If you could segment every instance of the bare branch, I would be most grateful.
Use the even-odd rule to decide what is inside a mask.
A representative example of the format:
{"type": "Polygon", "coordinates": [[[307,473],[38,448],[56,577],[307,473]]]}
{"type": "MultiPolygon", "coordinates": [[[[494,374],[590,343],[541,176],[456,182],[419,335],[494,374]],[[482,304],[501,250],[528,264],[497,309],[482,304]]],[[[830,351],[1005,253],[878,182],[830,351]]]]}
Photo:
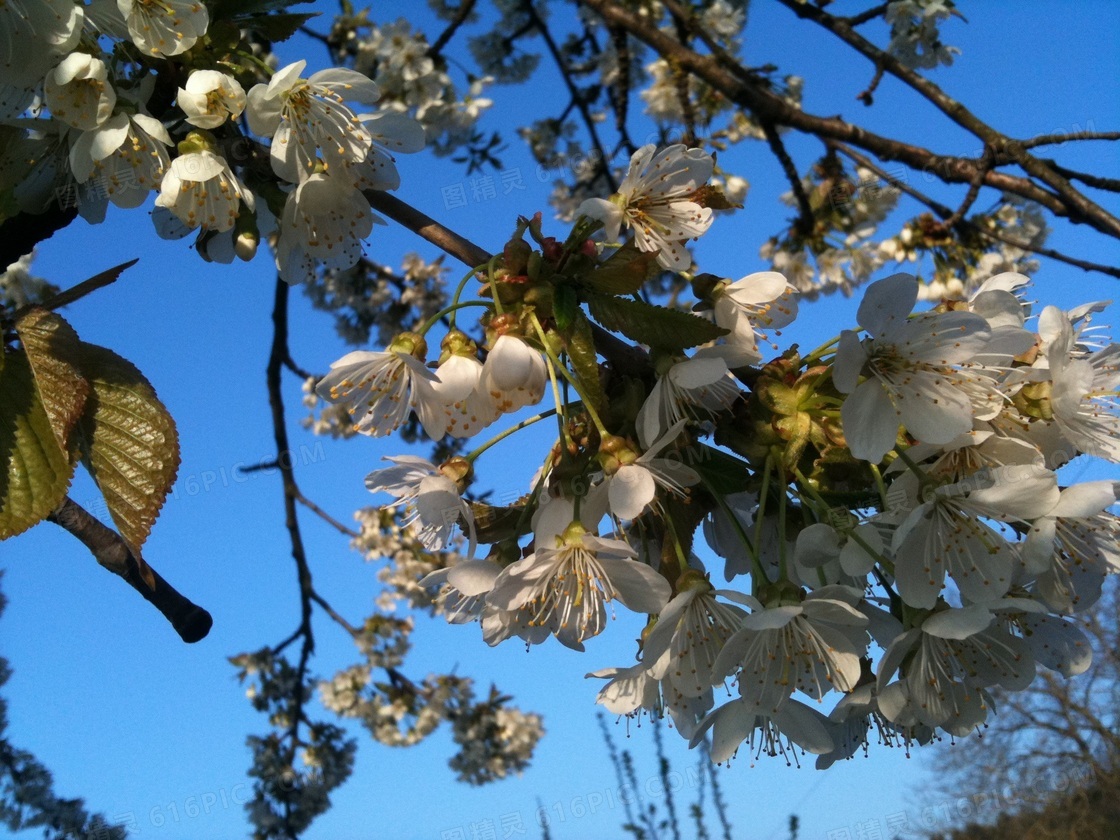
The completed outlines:
{"type": "Polygon", "coordinates": [[[907,67],[891,54],[880,49],[851,28],[845,19],[834,17],[816,6],[791,0],[778,0],[799,17],[811,20],[831,32],[861,54],[915,90],[959,126],[969,131],[998,153],[1006,150],[1021,168],[1055,192],[1066,210],[1058,215],[1067,215],[1075,222],[1083,221],[1114,237],[1120,237],[1120,220],[1075,189],[1069,181],[1042,161],[1027,153],[1027,145],[1000,133],[975,116],[961,103],[953,99],[934,83],[907,67]]]}
{"type": "Polygon", "coordinates": [[[206,637],[213,624],[212,616],[204,609],[195,604],[169,584],[143,560],[135,555],[120,535],[100,522],[74,501],[68,497],[46,518],[75,536],[88,548],[100,565],[122,578],[150,603],[168,620],[185,643],[195,643],[206,637]]]}
{"type": "MultiPolygon", "coordinates": [[[[792,105],[768,88],[763,80],[754,79],[740,66],[737,71],[724,62],[708,56],[701,56],[624,7],[605,0],[583,0],[585,5],[595,10],[607,23],[621,26],[668,60],[675,61],[703,80],[735,104],[752,112],[759,120],[790,127],[822,139],[849,143],[872,152],[881,160],[898,161],[918,171],[935,173],[945,183],[971,183],[979,167],[976,159],[935,154],[928,149],[878,135],[837,117],[819,117],[792,105]]],[[[1120,221],[1095,215],[1086,216],[1068,203],[1063,196],[1039,186],[1030,179],[991,169],[984,174],[983,185],[1015,194],[1041,205],[1056,215],[1082,221],[1111,236],[1120,237],[1120,221]]],[[[999,135],[994,142],[1004,145],[992,147],[998,152],[1011,141],[999,135]]]]}
{"type": "Polygon", "coordinates": [[[450,41],[457,31],[469,18],[476,4],[476,0],[463,0],[455,16],[428,49],[426,54],[428,58],[435,58],[440,56],[443,49],[450,41]]]}
{"type": "MultiPolygon", "coordinates": [[[[1085,270],[1120,278],[1120,268],[1079,259],[1050,248],[1019,241],[995,231],[980,227],[966,220],[961,220],[957,225],[965,225],[970,231],[999,242],[1085,270]]],[[[954,211],[914,188],[905,182],[890,175],[868,157],[840,143],[829,143],[829,147],[834,148],[860,165],[872,171],[883,180],[927,206],[943,219],[948,219],[953,215],[954,211]]]]}

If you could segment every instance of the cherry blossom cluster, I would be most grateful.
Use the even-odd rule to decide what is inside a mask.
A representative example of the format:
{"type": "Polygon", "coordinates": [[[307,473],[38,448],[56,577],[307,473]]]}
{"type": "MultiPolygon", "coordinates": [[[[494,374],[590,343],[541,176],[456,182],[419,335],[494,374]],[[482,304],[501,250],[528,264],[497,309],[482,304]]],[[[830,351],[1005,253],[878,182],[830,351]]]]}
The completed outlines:
{"type": "Polygon", "coordinates": [[[303,60],[274,71],[272,56],[261,57],[248,18],[211,19],[211,8],[198,0],[110,0],[83,5],[67,0],[46,0],[40,3],[12,3],[0,7],[0,63],[5,69],[0,115],[7,120],[13,152],[7,156],[0,185],[11,189],[21,212],[76,208],[90,222],[102,221],[109,205],[135,209],[156,193],[153,217],[158,234],[171,239],[197,232],[196,249],[207,260],[252,259],[262,236],[272,242],[280,275],[292,284],[316,277],[321,269],[351,269],[362,255],[362,243],[377,222],[362,191],[395,189],[400,185],[393,155],[420,151],[425,145],[424,128],[399,108],[378,108],[381,90],[366,74],[340,67],[307,74],[303,60]],[[181,79],[181,87],[167,89],[169,78],[181,79]]]}
{"type": "Polygon", "coordinates": [[[1120,462],[1120,350],[1091,323],[1104,304],[1033,310],[1025,275],[996,273],[969,295],[948,295],[920,310],[917,279],[900,273],[868,285],[853,326],[808,354],[792,348],[771,357],[770,343],[797,315],[797,293],[783,275],[768,270],[737,279],[689,273],[688,242],[706,233],[723,199],[709,183],[714,165],[707,153],[679,146],[638,149],[618,190],[607,199],[586,200],[565,241],[544,235],[540,218],[522,220],[501,253],[466,274],[444,310],[379,351],[356,351],[338,360],[315,387],[318,397],[345,409],[356,432],[385,437],[415,418],[431,439],[470,440],[504,420],[504,428],[468,452],[437,463],[414,455],[397,455],[365,480],[371,492],[388,495],[412,535],[431,553],[455,547],[447,562],[420,580],[451,623],[478,623],[488,645],[516,637],[530,647],[550,639],[582,651],[619,608],[645,617],[638,660],[588,674],[605,680],[598,701],[618,715],[666,715],[692,744],[710,736],[715,761],[729,759],[745,743],[753,754],[814,753],[821,768],[866,748],[871,740],[907,747],[975,731],[992,711],[991,689],[1022,690],[1045,668],[1070,678],[1089,667],[1090,648],[1076,621],[1120,567],[1119,481],[1063,484],[1057,471],[1076,456],[1120,462]],[[470,491],[478,460],[520,429],[544,421],[556,423],[555,441],[513,505],[484,505],[470,491]],[[698,301],[692,314],[627,298],[655,272],[684,272],[698,301]],[[454,319],[468,310],[479,314],[476,339],[454,319]],[[438,325],[440,353],[429,353],[429,335],[438,325]]]}

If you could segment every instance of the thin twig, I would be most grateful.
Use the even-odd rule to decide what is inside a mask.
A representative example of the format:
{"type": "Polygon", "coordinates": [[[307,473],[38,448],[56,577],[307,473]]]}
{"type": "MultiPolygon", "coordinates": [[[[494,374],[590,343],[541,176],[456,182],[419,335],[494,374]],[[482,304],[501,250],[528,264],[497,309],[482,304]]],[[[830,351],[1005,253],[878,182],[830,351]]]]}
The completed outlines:
{"type": "Polygon", "coordinates": [[[522,7],[529,21],[541,35],[575,106],[579,111],[593,146],[599,156],[601,168],[612,193],[618,190],[618,184],[611,169],[605,148],[600,139],[592,116],[582,93],[572,79],[558,47],[555,42],[547,25],[539,16],[531,0],[523,0],[522,7]]]}
{"type": "Polygon", "coordinates": [[[432,44],[427,51],[426,56],[433,59],[440,57],[442,50],[450,41],[456,32],[469,18],[476,4],[476,0],[463,0],[455,16],[432,44]]]}
{"type": "Polygon", "coordinates": [[[778,160],[787,179],[790,184],[799,208],[799,215],[795,228],[805,237],[812,232],[814,225],[814,218],[812,209],[799,174],[774,125],[766,121],[760,121],[760,125],[769,146],[772,152],[778,160]]]}
{"type": "MultiPolygon", "coordinates": [[[[282,647],[297,639],[303,638],[295,678],[295,688],[292,699],[293,708],[287,733],[284,761],[287,766],[294,766],[299,742],[299,727],[304,721],[303,709],[305,694],[303,688],[314,643],[312,623],[312,580],[298,520],[296,501],[300,494],[295,479],[292,460],[283,456],[290,451],[282,392],[282,374],[285,359],[288,355],[288,309],[289,285],[277,276],[272,317],[273,325],[273,338],[266,373],[266,378],[273,429],[277,453],[276,464],[281,474],[286,527],[289,535],[292,557],[296,564],[301,608],[301,620],[297,631],[282,647]]],[[[285,797],[284,804],[285,823],[291,818],[291,802],[285,797]]]]}
{"type": "Polygon", "coordinates": [[[1099,132],[1089,131],[1081,131],[1079,132],[1056,132],[1049,134],[1041,135],[1019,142],[1020,147],[1028,149],[1043,145],[1060,144],[1069,141],[1084,141],[1088,140],[1113,141],[1120,140],[1120,131],[1099,132]]]}
{"type": "Polygon", "coordinates": [[[358,538],[361,535],[356,531],[343,524],[325,511],[301,492],[297,491],[296,501],[302,504],[322,519],[341,533],[354,539],[358,538]]]}

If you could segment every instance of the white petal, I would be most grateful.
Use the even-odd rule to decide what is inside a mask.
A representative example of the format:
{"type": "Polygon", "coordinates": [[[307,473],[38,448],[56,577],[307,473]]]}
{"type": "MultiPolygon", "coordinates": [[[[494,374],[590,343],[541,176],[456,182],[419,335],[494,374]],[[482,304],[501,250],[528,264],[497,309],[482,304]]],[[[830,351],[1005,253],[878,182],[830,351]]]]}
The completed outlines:
{"type": "Polygon", "coordinates": [[[857,313],[857,322],[873,336],[880,336],[883,332],[905,320],[913,309],[918,297],[918,282],[913,276],[899,273],[875,282],[868,287],[857,313]]]}
{"type": "Polygon", "coordinates": [[[963,640],[987,628],[992,623],[993,615],[988,608],[982,605],[974,605],[961,608],[943,610],[928,617],[921,625],[922,632],[944,639],[963,640]]]}
{"type": "Polygon", "coordinates": [[[636,463],[621,468],[609,479],[608,495],[611,512],[620,519],[631,520],[639,516],[654,498],[656,491],[656,483],[650,471],[636,463]]]}
{"type": "Polygon", "coordinates": [[[853,457],[878,464],[896,444],[899,424],[899,416],[885,389],[877,379],[869,379],[858,386],[845,401],[841,410],[844,434],[853,457]]]}

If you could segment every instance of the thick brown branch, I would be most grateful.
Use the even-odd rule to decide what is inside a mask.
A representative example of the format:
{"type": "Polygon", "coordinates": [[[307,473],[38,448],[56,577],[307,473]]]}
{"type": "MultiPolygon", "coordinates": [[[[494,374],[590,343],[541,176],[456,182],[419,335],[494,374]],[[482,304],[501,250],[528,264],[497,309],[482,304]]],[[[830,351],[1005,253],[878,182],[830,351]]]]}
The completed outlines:
{"type": "MultiPolygon", "coordinates": [[[[980,227],[966,220],[962,220],[957,224],[966,226],[968,230],[993,240],[1088,271],[1092,271],[1115,277],[1120,278],[1120,268],[1084,260],[1070,256],[1054,249],[1019,241],[995,231],[980,227]]],[[[890,175],[869,158],[842,144],[834,143],[829,146],[844,154],[860,165],[870,170],[886,182],[930,208],[943,220],[951,218],[954,211],[914,188],[905,182],[890,175]]]]}
{"type": "MultiPolygon", "coordinates": [[[[584,4],[593,9],[608,23],[625,27],[634,37],[645,43],[668,60],[676,61],[736,104],[752,112],[759,120],[790,127],[822,139],[849,143],[872,152],[881,160],[898,161],[918,171],[930,172],[946,183],[971,183],[980,165],[975,159],[935,154],[928,149],[881,136],[838,118],[816,116],[791,105],[761,83],[742,77],[714,58],[697,54],[625,8],[605,0],[583,0],[584,4]]],[[[994,170],[986,173],[983,180],[985,186],[1015,194],[1044,206],[1057,216],[1072,217],[1071,209],[1061,196],[1039,186],[1029,179],[994,170]]],[[[1092,218],[1084,220],[1110,235],[1120,235],[1120,223],[1097,224],[1092,218]]]]}
{"type": "Polygon", "coordinates": [[[184,642],[195,643],[206,637],[212,627],[213,619],[207,611],[192,602],[164,580],[156,571],[134,555],[121,536],[100,522],[79,505],[67,497],[47,518],[76,537],[88,548],[100,565],[122,578],[159,611],[171,624],[184,642]]]}
{"type": "Polygon", "coordinates": [[[1065,178],[1042,161],[1027,153],[1027,145],[1000,133],[978,118],[961,103],[948,96],[939,86],[907,67],[895,57],[877,47],[853,29],[845,19],[835,17],[814,5],[793,0],[778,0],[799,17],[811,20],[835,35],[858,52],[915,90],[954,122],[974,134],[998,155],[1006,150],[1011,153],[1014,162],[1057,194],[1065,210],[1057,215],[1068,216],[1073,222],[1084,222],[1113,237],[1120,237],[1120,220],[1082,194],[1065,178]]]}

